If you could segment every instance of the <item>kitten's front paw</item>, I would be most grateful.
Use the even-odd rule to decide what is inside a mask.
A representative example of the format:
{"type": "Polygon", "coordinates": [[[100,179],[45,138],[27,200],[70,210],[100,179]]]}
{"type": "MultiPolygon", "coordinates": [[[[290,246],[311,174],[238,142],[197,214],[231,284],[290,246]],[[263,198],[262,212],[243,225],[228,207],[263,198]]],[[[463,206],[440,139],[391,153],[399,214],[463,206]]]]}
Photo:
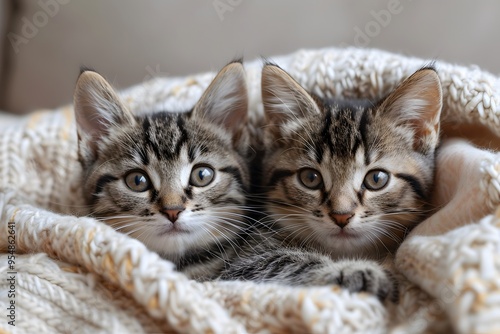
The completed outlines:
{"type": "Polygon", "coordinates": [[[375,262],[367,261],[348,261],[340,271],[336,279],[336,283],[342,287],[347,289],[352,292],[361,292],[363,291],[377,295],[380,300],[390,299],[392,301],[396,301],[398,297],[398,291],[397,284],[392,275],[375,262]]]}

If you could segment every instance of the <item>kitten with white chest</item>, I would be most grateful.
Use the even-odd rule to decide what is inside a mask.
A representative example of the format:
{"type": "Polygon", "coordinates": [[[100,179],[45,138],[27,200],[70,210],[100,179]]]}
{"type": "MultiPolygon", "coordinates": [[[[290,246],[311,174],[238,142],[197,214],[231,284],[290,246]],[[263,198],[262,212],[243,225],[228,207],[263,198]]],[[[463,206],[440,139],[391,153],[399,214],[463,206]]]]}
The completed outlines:
{"type": "Polygon", "coordinates": [[[247,148],[244,126],[247,118],[247,94],[245,72],[241,63],[234,62],[222,69],[190,112],[182,113],[159,112],[145,115],[134,115],[121,100],[104,78],[92,71],[83,71],[78,79],[74,100],[79,146],[79,157],[83,170],[82,183],[87,202],[91,209],[91,215],[105,222],[117,230],[140,240],[149,248],[175,263],[177,268],[193,278],[204,279],[214,278],[247,237],[246,202],[246,193],[249,186],[249,172],[245,159],[247,148]]]}
{"type": "Polygon", "coordinates": [[[269,216],[265,225],[272,233],[263,242],[244,254],[225,271],[223,277],[266,282],[270,281],[303,286],[337,284],[353,292],[366,291],[377,295],[381,299],[397,299],[397,286],[388,271],[377,261],[396,248],[406,233],[421,220],[427,209],[427,204],[433,182],[435,149],[438,143],[439,123],[442,102],[440,82],[433,68],[425,68],[412,75],[386,97],[375,103],[368,101],[325,101],[308,93],[291,77],[276,65],[265,65],[262,72],[262,95],[266,117],[267,142],[262,163],[261,195],[256,196],[269,216]]]}

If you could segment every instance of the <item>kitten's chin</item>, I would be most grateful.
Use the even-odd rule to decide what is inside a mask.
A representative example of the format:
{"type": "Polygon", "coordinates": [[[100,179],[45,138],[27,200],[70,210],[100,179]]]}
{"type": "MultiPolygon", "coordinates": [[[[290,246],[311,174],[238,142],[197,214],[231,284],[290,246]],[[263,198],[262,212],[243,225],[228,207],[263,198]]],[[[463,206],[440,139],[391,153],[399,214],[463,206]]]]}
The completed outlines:
{"type": "Polygon", "coordinates": [[[179,224],[169,224],[164,227],[158,234],[159,237],[163,237],[174,236],[182,234],[189,234],[193,232],[179,224]]]}
{"type": "Polygon", "coordinates": [[[144,243],[150,250],[158,253],[162,256],[170,260],[175,260],[180,257],[186,252],[198,244],[199,236],[196,236],[196,233],[175,228],[176,229],[171,229],[154,234],[137,236],[137,239],[144,243]]]}
{"type": "Polygon", "coordinates": [[[329,253],[340,254],[346,255],[344,254],[350,253],[354,255],[362,249],[362,248],[367,246],[368,242],[361,234],[351,231],[340,230],[340,231],[331,232],[328,234],[324,234],[319,238],[319,240],[329,253]]]}
{"type": "Polygon", "coordinates": [[[354,231],[342,229],[338,230],[340,231],[333,232],[331,233],[331,237],[336,239],[345,240],[352,240],[354,241],[361,238],[360,234],[354,231]]]}
{"type": "Polygon", "coordinates": [[[147,248],[171,260],[173,260],[180,256],[193,246],[199,238],[199,237],[194,229],[189,227],[185,222],[179,221],[174,224],[162,218],[158,218],[156,221],[152,221],[150,226],[146,229],[141,229],[130,234],[130,236],[137,239],[147,246],[147,248]]]}
{"type": "Polygon", "coordinates": [[[318,235],[317,241],[324,250],[333,258],[354,258],[377,259],[383,258],[387,254],[387,250],[382,246],[375,244],[372,238],[363,233],[360,232],[353,229],[340,229],[326,233],[322,231],[316,235],[318,235]]]}

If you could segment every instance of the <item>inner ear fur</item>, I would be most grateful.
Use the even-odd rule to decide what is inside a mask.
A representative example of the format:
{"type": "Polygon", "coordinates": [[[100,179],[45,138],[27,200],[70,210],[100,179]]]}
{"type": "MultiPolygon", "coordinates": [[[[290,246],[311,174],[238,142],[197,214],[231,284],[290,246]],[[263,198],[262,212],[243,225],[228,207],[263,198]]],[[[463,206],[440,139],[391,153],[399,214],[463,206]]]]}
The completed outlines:
{"type": "Polygon", "coordinates": [[[391,118],[396,125],[406,127],[414,133],[414,149],[418,151],[425,151],[429,148],[437,145],[439,134],[440,118],[442,107],[442,90],[440,81],[437,72],[432,68],[422,68],[401,83],[383,102],[378,111],[391,118]]]}
{"type": "Polygon", "coordinates": [[[285,71],[276,65],[268,64],[263,67],[261,82],[262,97],[266,118],[269,124],[280,125],[294,119],[306,117],[312,114],[321,114],[318,105],[313,96],[307,92],[304,88],[285,71]]]}
{"type": "Polygon", "coordinates": [[[232,133],[233,137],[238,137],[247,122],[248,104],[248,92],[246,78],[246,73],[241,62],[232,62],[224,67],[215,77],[193,109],[191,117],[199,118],[223,127],[232,133]]]}

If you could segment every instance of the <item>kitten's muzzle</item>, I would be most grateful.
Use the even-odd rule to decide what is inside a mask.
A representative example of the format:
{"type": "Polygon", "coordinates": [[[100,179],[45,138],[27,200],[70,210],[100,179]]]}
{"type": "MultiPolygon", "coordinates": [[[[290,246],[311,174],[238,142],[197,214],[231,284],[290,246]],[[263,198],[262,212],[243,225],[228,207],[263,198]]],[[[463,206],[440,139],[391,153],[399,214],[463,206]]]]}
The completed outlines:
{"type": "Polygon", "coordinates": [[[175,223],[177,220],[181,212],[185,210],[185,207],[183,206],[177,206],[173,207],[163,207],[160,211],[163,215],[167,217],[172,223],[175,223]]]}
{"type": "Polygon", "coordinates": [[[334,221],[335,224],[341,228],[344,228],[347,224],[348,226],[349,220],[355,215],[352,213],[335,213],[333,212],[329,214],[330,218],[334,221]]]}

